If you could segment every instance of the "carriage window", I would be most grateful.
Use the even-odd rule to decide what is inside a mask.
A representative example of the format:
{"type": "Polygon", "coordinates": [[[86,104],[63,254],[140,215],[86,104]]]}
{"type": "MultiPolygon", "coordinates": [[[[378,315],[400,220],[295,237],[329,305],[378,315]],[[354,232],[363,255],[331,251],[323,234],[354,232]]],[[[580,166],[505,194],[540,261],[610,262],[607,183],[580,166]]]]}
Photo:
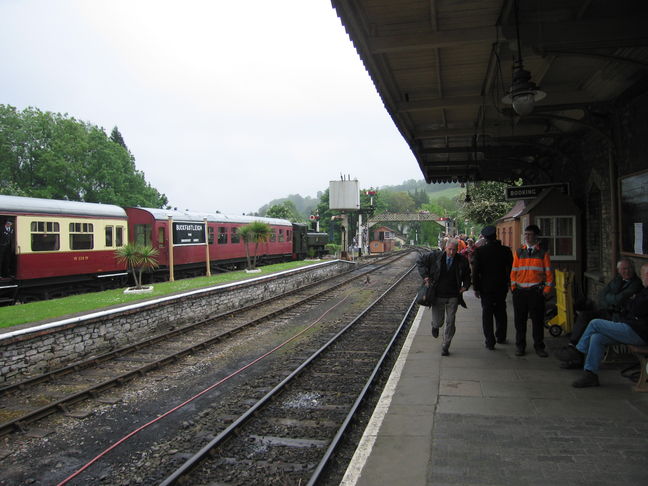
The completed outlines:
{"type": "Polygon", "coordinates": [[[112,226],[106,226],[105,229],[105,246],[108,247],[112,247],[113,245],[113,235],[114,227],[112,226]]]}
{"type": "Polygon", "coordinates": [[[31,222],[31,251],[55,251],[60,249],[60,234],[59,223],[55,222],[31,222]]]}
{"type": "Polygon", "coordinates": [[[287,230],[286,233],[287,236],[286,237],[289,242],[291,238],[291,230],[287,230]]]}
{"type": "Polygon", "coordinates": [[[208,226],[208,244],[213,244],[215,239],[214,230],[214,228],[210,226],[208,226]]]}
{"type": "Polygon", "coordinates": [[[284,235],[284,231],[285,230],[279,229],[279,242],[284,242],[285,240],[284,235]]]}
{"type": "Polygon", "coordinates": [[[269,242],[276,242],[277,236],[276,238],[276,233],[274,229],[271,229],[269,242]]]}
{"type": "Polygon", "coordinates": [[[227,236],[227,229],[224,227],[218,227],[218,244],[227,244],[228,239],[227,236]]]}
{"type": "Polygon", "coordinates": [[[232,228],[231,231],[231,241],[233,244],[238,243],[240,243],[240,236],[238,232],[238,228],[232,228]]]}
{"type": "Polygon", "coordinates": [[[160,246],[164,246],[165,227],[159,227],[158,230],[158,245],[160,246]]]}
{"type": "Polygon", "coordinates": [[[86,250],[94,248],[93,237],[94,239],[93,230],[93,223],[69,223],[70,239],[70,250],[86,250]]]}
{"type": "Polygon", "coordinates": [[[120,247],[123,246],[123,235],[124,227],[122,226],[117,226],[116,229],[116,236],[115,241],[116,247],[120,247]]]}
{"type": "Polygon", "coordinates": [[[135,235],[134,238],[134,242],[140,245],[151,245],[152,241],[151,225],[141,224],[134,224],[134,231],[135,235]]]}

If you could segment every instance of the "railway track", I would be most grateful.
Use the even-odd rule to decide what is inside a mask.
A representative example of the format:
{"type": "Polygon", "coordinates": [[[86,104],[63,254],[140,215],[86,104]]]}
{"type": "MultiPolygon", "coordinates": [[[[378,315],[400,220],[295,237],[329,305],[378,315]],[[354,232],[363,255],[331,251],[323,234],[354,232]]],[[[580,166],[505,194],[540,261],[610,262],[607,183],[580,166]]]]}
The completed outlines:
{"type": "MultiPolygon", "coordinates": [[[[239,485],[268,484],[315,484],[327,470],[329,464],[381,370],[386,358],[393,349],[398,337],[412,320],[416,310],[411,298],[419,282],[418,276],[411,275],[412,267],[385,292],[302,361],[286,377],[229,424],[224,430],[213,430],[214,438],[202,447],[174,472],[162,480],[162,485],[183,484],[224,484],[239,485]]],[[[203,420],[200,426],[204,437],[206,425],[203,420]]],[[[220,420],[216,420],[214,427],[218,427],[220,420]]]]}
{"type": "Polygon", "coordinates": [[[180,328],[169,330],[153,337],[71,365],[4,387],[0,389],[0,436],[27,429],[33,423],[56,412],[71,413],[71,408],[88,399],[99,399],[105,393],[149,372],[173,363],[188,355],[206,350],[247,329],[311,305],[318,299],[403,257],[405,253],[357,268],[349,274],[333,277],[248,306],[214,316],[180,328]]]}

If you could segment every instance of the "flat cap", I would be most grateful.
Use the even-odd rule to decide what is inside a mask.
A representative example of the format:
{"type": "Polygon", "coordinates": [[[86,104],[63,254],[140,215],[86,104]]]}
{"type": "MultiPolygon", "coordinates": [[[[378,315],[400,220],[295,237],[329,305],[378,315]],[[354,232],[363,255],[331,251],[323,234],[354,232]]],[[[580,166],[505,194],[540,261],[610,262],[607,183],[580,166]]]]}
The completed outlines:
{"type": "Polygon", "coordinates": [[[492,237],[496,235],[496,227],[491,225],[487,225],[482,229],[481,233],[484,237],[488,238],[492,237]]]}

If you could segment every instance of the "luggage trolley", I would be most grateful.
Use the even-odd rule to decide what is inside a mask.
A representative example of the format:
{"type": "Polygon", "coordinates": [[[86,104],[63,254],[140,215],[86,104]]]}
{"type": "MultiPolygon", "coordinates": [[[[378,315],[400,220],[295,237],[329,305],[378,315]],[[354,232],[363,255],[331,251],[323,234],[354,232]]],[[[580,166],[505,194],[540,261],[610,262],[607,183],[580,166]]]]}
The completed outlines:
{"type": "Polygon", "coordinates": [[[572,284],[574,277],[574,272],[567,271],[555,270],[556,296],[556,302],[555,309],[550,308],[545,317],[546,318],[545,327],[549,329],[549,333],[555,337],[560,336],[563,332],[567,333],[571,332],[574,321],[573,298],[572,284]]]}

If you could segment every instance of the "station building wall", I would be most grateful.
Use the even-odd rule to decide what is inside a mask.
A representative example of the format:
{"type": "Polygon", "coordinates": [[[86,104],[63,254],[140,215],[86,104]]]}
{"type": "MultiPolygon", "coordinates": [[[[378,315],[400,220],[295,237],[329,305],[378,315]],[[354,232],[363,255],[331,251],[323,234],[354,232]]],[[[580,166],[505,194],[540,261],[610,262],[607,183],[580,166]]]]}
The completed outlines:
{"type": "Polygon", "coordinates": [[[571,182],[573,200],[582,209],[583,233],[582,243],[583,265],[582,280],[577,283],[585,296],[597,302],[600,292],[607,282],[612,279],[616,271],[616,263],[620,257],[626,257],[633,261],[637,273],[643,263],[648,262],[648,256],[621,254],[619,239],[619,178],[648,169],[648,92],[639,88],[626,94],[608,113],[600,116],[589,116],[587,121],[592,127],[564,139],[560,148],[567,157],[554,163],[553,174],[556,179],[571,182]]]}

